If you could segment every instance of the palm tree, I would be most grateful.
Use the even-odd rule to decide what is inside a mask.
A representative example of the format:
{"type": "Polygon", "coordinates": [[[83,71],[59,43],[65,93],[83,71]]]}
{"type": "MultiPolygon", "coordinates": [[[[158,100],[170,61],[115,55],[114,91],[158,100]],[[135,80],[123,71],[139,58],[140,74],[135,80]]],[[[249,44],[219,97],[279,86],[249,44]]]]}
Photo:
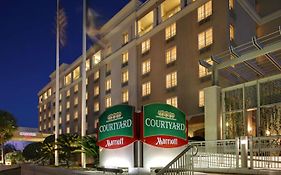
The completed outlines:
{"type": "Polygon", "coordinates": [[[84,136],[80,141],[79,139],[79,143],[83,149],[83,150],[80,151],[84,151],[87,155],[92,157],[94,161],[94,165],[97,165],[99,161],[99,147],[97,145],[97,141],[96,137],[90,136],[84,136]]]}
{"type": "Polygon", "coordinates": [[[4,143],[8,140],[12,138],[14,132],[17,128],[16,120],[14,116],[10,113],[6,111],[0,110],[0,144],[2,147],[2,160],[4,164],[4,158],[3,149],[4,143]]]}

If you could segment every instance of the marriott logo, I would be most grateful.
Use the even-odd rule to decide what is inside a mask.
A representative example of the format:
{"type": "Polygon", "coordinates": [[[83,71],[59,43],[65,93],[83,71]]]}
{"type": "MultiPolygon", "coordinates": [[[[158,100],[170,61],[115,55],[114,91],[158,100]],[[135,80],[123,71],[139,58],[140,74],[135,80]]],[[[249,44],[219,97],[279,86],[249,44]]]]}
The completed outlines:
{"type": "Polygon", "coordinates": [[[106,140],[106,144],[105,147],[109,147],[123,145],[124,143],[124,138],[122,137],[123,138],[112,140],[106,140]]]}

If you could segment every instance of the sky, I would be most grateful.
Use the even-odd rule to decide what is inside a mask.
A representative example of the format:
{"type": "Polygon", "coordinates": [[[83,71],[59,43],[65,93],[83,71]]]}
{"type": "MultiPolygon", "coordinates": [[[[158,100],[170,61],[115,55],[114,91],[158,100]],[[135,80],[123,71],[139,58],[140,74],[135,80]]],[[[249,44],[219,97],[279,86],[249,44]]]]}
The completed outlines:
{"type": "MultiPolygon", "coordinates": [[[[0,110],[5,110],[11,113],[16,117],[18,125],[24,127],[38,127],[38,108],[37,110],[38,100],[37,93],[50,81],[49,76],[55,69],[55,64],[56,48],[55,44],[56,40],[55,31],[56,0],[1,0],[0,9],[0,110]]],[[[62,6],[64,7],[68,22],[66,32],[67,42],[65,47],[61,49],[61,63],[71,63],[82,54],[82,0],[61,0],[62,6]]],[[[99,15],[97,23],[102,25],[113,16],[124,6],[130,1],[128,0],[89,0],[90,5],[99,15]]]]}

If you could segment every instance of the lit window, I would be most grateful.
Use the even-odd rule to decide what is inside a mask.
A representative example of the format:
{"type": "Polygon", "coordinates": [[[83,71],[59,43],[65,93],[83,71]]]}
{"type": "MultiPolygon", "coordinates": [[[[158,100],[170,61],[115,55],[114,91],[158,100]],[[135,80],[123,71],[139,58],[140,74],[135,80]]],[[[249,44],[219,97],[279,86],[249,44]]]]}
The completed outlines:
{"type": "Polygon", "coordinates": [[[89,81],[87,77],[86,80],[85,84],[88,85],[88,81],[89,81]]]}
{"type": "Polygon", "coordinates": [[[75,111],[74,115],[74,119],[77,119],[78,117],[78,111],[75,111]]]}
{"type": "Polygon", "coordinates": [[[67,90],[66,95],[68,98],[70,95],[70,90],[67,90]]]}
{"type": "Polygon", "coordinates": [[[212,16],[212,1],[210,1],[206,3],[200,7],[199,7],[197,11],[198,15],[198,21],[200,21],[210,16],[211,14],[212,16]]]}
{"type": "MultiPolygon", "coordinates": [[[[208,70],[208,69],[203,66],[199,64],[199,76],[200,78],[208,75],[212,74],[212,72],[208,70]]],[[[205,60],[208,64],[213,65],[213,62],[210,58],[205,60]]]]}
{"type": "Polygon", "coordinates": [[[173,16],[178,12],[181,10],[181,0],[165,0],[161,5],[161,10],[162,20],[164,21],[169,18],[173,16]]]}
{"type": "Polygon", "coordinates": [[[142,75],[149,73],[151,69],[150,64],[150,59],[143,61],[142,64],[142,75]]]}
{"type": "Polygon", "coordinates": [[[78,85],[77,83],[74,87],[74,91],[75,93],[78,92],[78,85]]]}
{"type": "Polygon", "coordinates": [[[166,51],[166,64],[168,64],[176,60],[177,58],[177,47],[175,46],[171,48],[166,51]]]}
{"type": "Polygon", "coordinates": [[[46,91],[44,94],[44,99],[47,99],[48,97],[48,95],[46,91]]]}
{"type": "Polygon", "coordinates": [[[72,74],[70,73],[66,75],[65,78],[65,85],[69,85],[71,83],[72,79],[72,74]]]}
{"type": "Polygon", "coordinates": [[[75,97],[74,101],[74,105],[78,105],[78,97],[75,97]]]}
{"type": "Polygon", "coordinates": [[[71,127],[67,126],[66,131],[66,133],[70,133],[70,128],[71,127]]]}
{"type": "Polygon", "coordinates": [[[86,71],[90,70],[90,59],[87,59],[86,62],[86,71]]]}
{"type": "Polygon", "coordinates": [[[60,103],[59,108],[59,112],[62,112],[62,105],[60,103]]]}
{"type": "Polygon", "coordinates": [[[99,71],[95,71],[97,72],[94,72],[94,80],[100,79],[99,78],[99,71]]]}
{"type": "Polygon", "coordinates": [[[86,100],[88,100],[88,92],[86,92],[85,96],[86,94],[86,100]]]}
{"type": "Polygon", "coordinates": [[[111,107],[112,103],[111,105],[111,96],[110,98],[109,96],[105,98],[105,102],[106,104],[105,103],[106,108],[111,107]]]}
{"type": "Polygon", "coordinates": [[[42,112],[42,107],[39,107],[39,112],[42,112]]]}
{"type": "Polygon", "coordinates": [[[99,86],[95,86],[94,89],[94,96],[98,96],[99,94],[99,86]]]}
{"type": "Polygon", "coordinates": [[[100,62],[101,60],[101,50],[97,52],[92,56],[92,62],[93,66],[94,66],[100,62]]]}
{"type": "Polygon", "coordinates": [[[67,109],[71,108],[70,107],[70,103],[71,102],[67,101],[66,106],[67,109]]]}
{"type": "Polygon", "coordinates": [[[166,75],[166,88],[171,88],[177,86],[177,72],[173,72],[166,75]]]}
{"type": "Polygon", "coordinates": [[[124,71],[122,73],[122,83],[124,83],[128,82],[129,78],[129,74],[128,70],[124,71]]]}
{"type": "Polygon", "coordinates": [[[198,35],[198,46],[199,50],[212,44],[213,42],[213,37],[212,28],[207,29],[206,31],[202,32],[198,35]]]}
{"type": "Polygon", "coordinates": [[[153,11],[150,12],[140,19],[139,19],[137,23],[138,27],[138,35],[141,36],[150,31],[151,29],[152,31],[153,26],[153,22],[154,18],[153,20],[154,16],[153,11]]]}
{"type": "Polygon", "coordinates": [[[67,114],[66,117],[66,121],[70,121],[70,114],[67,114]]]}
{"type": "Polygon", "coordinates": [[[122,102],[124,103],[128,102],[129,97],[129,93],[127,89],[123,91],[122,92],[122,102]]]}
{"type": "Polygon", "coordinates": [[[62,100],[62,94],[60,92],[59,96],[59,100],[62,100]]]}
{"type": "Polygon", "coordinates": [[[166,103],[175,107],[178,107],[177,97],[171,97],[173,98],[168,98],[166,101],[166,103]]]}
{"type": "Polygon", "coordinates": [[[199,92],[199,107],[203,107],[204,105],[204,92],[205,91],[201,90],[199,92]]]}
{"type": "Polygon", "coordinates": [[[107,79],[106,82],[106,91],[110,90],[111,88],[111,79],[107,79]]]}
{"type": "Polygon", "coordinates": [[[60,115],[59,120],[59,124],[63,123],[62,122],[62,117],[60,115]]]}
{"type": "Polygon", "coordinates": [[[141,52],[142,50],[142,54],[150,50],[150,39],[146,39],[148,40],[144,41],[141,43],[142,48],[141,52]]]}
{"type": "Polygon", "coordinates": [[[122,55],[122,64],[124,64],[128,62],[128,50],[126,53],[125,51],[122,55]]]}
{"type": "Polygon", "coordinates": [[[100,111],[99,110],[99,102],[95,102],[94,105],[94,112],[100,111]]]}
{"type": "Polygon", "coordinates": [[[79,78],[80,76],[80,66],[78,66],[78,67],[74,69],[73,74],[73,79],[75,80],[79,78]]]}
{"type": "Polygon", "coordinates": [[[234,27],[235,26],[231,25],[230,24],[229,29],[230,41],[233,41],[234,39],[235,34],[234,27]]]}
{"type": "Polygon", "coordinates": [[[128,43],[129,39],[129,37],[128,33],[124,33],[123,36],[123,44],[124,44],[128,43]]]}
{"type": "Polygon", "coordinates": [[[85,110],[85,114],[88,115],[88,107],[86,107],[85,110]]]}
{"type": "Polygon", "coordinates": [[[165,39],[167,40],[175,36],[176,34],[176,23],[173,23],[173,24],[167,27],[166,26],[165,33],[165,39]]]}
{"type": "Polygon", "coordinates": [[[234,0],[229,0],[229,10],[233,10],[234,8],[234,0]]]}
{"type": "Polygon", "coordinates": [[[48,96],[51,96],[52,92],[52,91],[51,87],[49,90],[48,88],[48,96]]]}
{"type": "Polygon", "coordinates": [[[146,96],[151,94],[151,82],[145,82],[147,83],[143,83],[142,86],[142,96],[146,96]]]}
{"type": "Polygon", "coordinates": [[[62,129],[60,128],[59,130],[59,134],[62,134],[62,129]]]}
{"type": "Polygon", "coordinates": [[[104,66],[106,66],[106,73],[110,73],[111,71],[111,65],[112,64],[108,63],[104,66]]]}

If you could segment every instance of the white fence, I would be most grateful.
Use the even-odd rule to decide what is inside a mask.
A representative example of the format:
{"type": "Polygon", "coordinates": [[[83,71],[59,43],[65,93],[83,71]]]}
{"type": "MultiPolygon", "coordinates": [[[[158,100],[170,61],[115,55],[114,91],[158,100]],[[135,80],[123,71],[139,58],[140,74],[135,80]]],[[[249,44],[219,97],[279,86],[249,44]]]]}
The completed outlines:
{"type": "Polygon", "coordinates": [[[193,157],[194,167],[195,168],[244,168],[257,169],[261,168],[266,169],[276,169],[281,170],[281,136],[275,136],[273,137],[259,137],[251,138],[244,137],[228,140],[207,141],[199,142],[191,142],[192,145],[196,145],[198,149],[197,155],[193,157]]]}

